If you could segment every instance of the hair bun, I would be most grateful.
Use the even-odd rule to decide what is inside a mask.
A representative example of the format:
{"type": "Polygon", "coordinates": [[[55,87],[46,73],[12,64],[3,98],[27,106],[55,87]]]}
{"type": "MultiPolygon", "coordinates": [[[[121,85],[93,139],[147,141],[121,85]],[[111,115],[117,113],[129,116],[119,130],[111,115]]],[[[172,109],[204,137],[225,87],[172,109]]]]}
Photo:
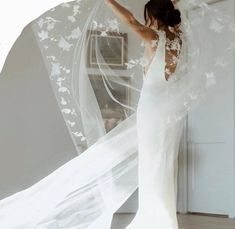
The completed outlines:
{"type": "Polygon", "coordinates": [[[167,10],[164,18],[164,23],[167,25],[172,27],[180,23],[181,21],[181,14],[179,10],[177,9],[170,9],[172,10],[167,10]]]}

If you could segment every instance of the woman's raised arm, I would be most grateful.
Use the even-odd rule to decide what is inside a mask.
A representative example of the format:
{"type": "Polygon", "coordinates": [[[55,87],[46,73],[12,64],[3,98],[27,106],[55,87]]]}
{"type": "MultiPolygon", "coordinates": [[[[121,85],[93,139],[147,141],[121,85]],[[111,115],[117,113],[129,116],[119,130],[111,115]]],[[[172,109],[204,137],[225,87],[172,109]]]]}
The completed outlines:
{"type": "Polygon", "coordinates": [[[112,10],[120,19],[122,21],[127,25],[140,36],[140,38],[144,39],[145,41],[149,41],[158,39],[158,36],[154,30],[146,26],[138,21],[133,14],[133,13],[126,8],[124,7],[115,0],[105,0],[106,3],[112,10]]]}

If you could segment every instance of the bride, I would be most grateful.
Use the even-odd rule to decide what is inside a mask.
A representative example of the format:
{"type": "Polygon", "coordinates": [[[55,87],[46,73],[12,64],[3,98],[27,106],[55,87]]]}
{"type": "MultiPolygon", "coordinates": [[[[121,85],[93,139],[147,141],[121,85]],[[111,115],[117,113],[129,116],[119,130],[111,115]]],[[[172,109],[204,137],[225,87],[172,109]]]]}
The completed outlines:
{"type": "Polygon", "coordinates": [[[122,6],[114,0],[106,0],[107,5],[133,30],[145,41],[145,52],[149,63],[145,69],[144,74],[144,82],[139,101],[137,111],[137,124],[139,156],[138,166],[139,178],[139,208],[133,222],[126,228],[131,229],[140,229],[145,228],[152,229],[156,228],[173,229],[178,228],[176,213],[176,195],[177,163],[177,157],[182,127],[182,120],[175,126],[170,128],[166,126],[160,127],[159,122],[160,112],[154,97],[158,96],[158,90],[167,90],[167,85],[174,76],[181,49],[182,41],[181,37],[182,33],[179,27],[181,20],[180,11],[175,8],[171,0],[151,0],[146,4],[144,13],[146,24],[144,25],[137,21],[131,12],[122,6]],[[160,135],[155,134],[161,131],[160,135]],[[174,46],[170,45],[174,42],[174,46]]]}
{"type": "MultiPolygon", "coordinates": [[[[217,56],[211,56],[210,51],[214,48],[212,40],[220,39],[220,34],[229,24],[229,17],[213,10],[201,0],[188,1],[184,4],[167,0],[151,0],[144,5],[145,25],[140,23],[129,10],[114,0],[85,1],[77,0],[70,3],[64,3],[50,10],[35,21],[32,28],[38,37],[37,41],[48,69],[48,73],[59,105],[74,142],[84,148],[83,152],[78,151],[79,155],[62,166],[35,184],[0,201],[0,228],[9,229],[111,229],[113,215],[133,193],[139,187],[139,207],[136,215],[126,229],[178,229],[176,210],[177,182],[177,166],[178,150],[185,116],[203,97],[214,82],[213,68],[218,68],[218,58],[222,59],[226,54],[220,51],[217,56]],[[131,84],[122,78],[118,70],[108,69],[111,73],[107,78],[102,64],[105,59],[102,54],[116,54],[110,57],[115,63],[120,55],[118,44],[114,42],[115,50],[108,49],[111,36],[106,36],[110,28],[119,30],[117,21],[109,19],[105,21],[107,6],[136,34],[133,52],[137,52],[137,37],[144,41],[145,48],[143,58],[135,60],[133,53],[128,54],[133,58],[125,64],[129,66],[142,65],[143,71],[139,80],[134,68],[126,72],[133,73],[131,84]],[[103,120],[101,109],[110,108],[108,99],[101,93],[98,82],[102,82],[109,98],[122,107],[136,111],[130,115],[124,110],[118,108],[118,122],[121,114],[123,119],[112,130],[106,132],[103,120]],[[93,61],[99,64],[97,70],[101,77],[95,83],[100,101],[96,97],[95,90],[92,86],[85,63],[87,51],[87,38],[94,38],[90,31],[99,28],[102,39],[94,39],[93,61]],[[115,89],[117,85],[129,90],[139,97],[138,102],[127,105],[122,99],[117,99],[115,89]],[[193,9],[199,7],[200,16],[186,19],[185,14],[181,9],[187,8],[189,3],[193,9]],[[208,26],[205,22],[204,18],[211,20],[208,26]],[[218,21],[214,21],[219,14],[218,21]],[[141,90],[138,86],[141,81],[141,90]]],[[[228,47],[225,51],[232,50],[228,41],[228,47]]],[[[28,2],[21,0],[23,6],[28,2]]],[[[233,36],[225,36],[231,40],[233,36]]]]}

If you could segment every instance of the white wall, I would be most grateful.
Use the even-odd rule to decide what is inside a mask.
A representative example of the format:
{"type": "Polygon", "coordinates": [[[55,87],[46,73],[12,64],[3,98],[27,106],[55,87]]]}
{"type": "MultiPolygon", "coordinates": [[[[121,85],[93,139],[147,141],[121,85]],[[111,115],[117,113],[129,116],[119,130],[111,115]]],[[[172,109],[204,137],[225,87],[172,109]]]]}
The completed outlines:
{"type": "MultiPolygon", "coordinates": [[[[225,69],[213,70],[218,74],[217,85],[204,100],[188,117],[188,199],[188,211],[193,212],[198,212],[227,215],[234,219],[234,179],[234,166],[234,104],[234,55],[230,54],[225,57],[228,63],[225,69]]],[[[234,13],[232,5],[233,1],[225,0],[213,4],[212,6],[230,14],[234,13]]],[[[213,40],[217,52],[224,47],[224,40],[213,40]]],[[[193,16],[197,16],[196,11],[189,13],[193,16]]]]}
{"type": "Polygon", "coordinates": [[[69,135],[63,119],[52,91],[47,71],[42,60],[41,54],[35,40],[33,33],[28,26],[16,42],[8,57],[2,74],[0,78],[0,198],[2,198],[27,187],[39,180],[76,155],[74,146],[69,135]]]}

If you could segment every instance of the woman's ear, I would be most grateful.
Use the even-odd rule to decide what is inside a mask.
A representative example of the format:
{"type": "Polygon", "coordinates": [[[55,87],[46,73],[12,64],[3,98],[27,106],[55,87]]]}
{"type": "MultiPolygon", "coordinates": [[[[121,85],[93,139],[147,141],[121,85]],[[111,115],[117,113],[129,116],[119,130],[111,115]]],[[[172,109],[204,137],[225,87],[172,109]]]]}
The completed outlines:
{"type": "Polygon", "coordinates": [[[145,22],[145,26],[148,26],[146,27],[150,26],[151,22],[150,18],[147,16],[147,21],[145,22]]]}
{"type": "Polygon", "coordinates": [[[157,19],[154,20],[154,26],[155,24],[156,28],[159,28],[159,24],[157,19]]]}

